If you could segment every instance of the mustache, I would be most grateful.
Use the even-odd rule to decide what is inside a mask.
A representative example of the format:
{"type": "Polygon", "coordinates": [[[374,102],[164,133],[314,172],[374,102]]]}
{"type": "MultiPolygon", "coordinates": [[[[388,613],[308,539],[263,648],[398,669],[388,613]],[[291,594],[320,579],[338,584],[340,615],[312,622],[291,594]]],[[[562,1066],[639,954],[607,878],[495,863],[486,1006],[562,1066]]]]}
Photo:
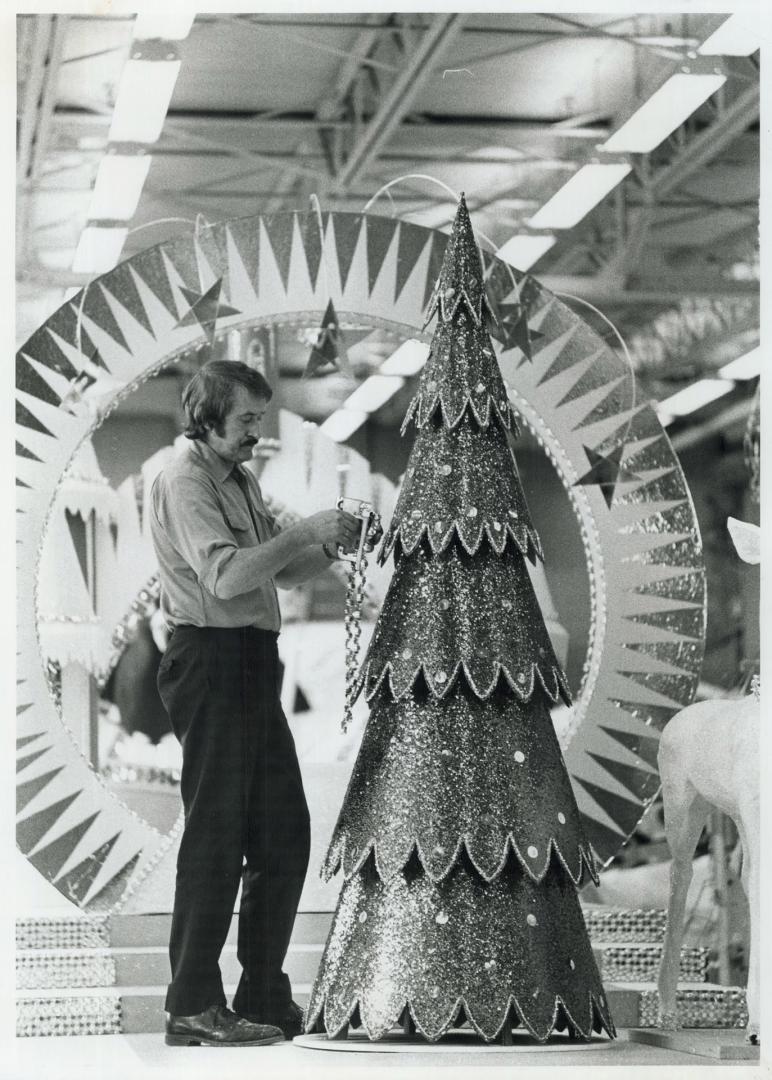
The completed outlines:
{"type": "Polygon", "coordinates": [[[257,445],[258,439],[248,438],[244,440],[243,439],[241,445],[250,446],[257,445]]]}

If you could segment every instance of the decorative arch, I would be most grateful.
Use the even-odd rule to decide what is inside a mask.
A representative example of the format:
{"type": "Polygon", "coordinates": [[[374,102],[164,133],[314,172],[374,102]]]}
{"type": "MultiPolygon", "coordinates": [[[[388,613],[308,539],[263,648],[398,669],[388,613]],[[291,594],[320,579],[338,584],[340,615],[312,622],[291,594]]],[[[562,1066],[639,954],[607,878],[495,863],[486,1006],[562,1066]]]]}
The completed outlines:
{"type": "MultiPolygon", "coordinates": [[[[48,515],[65,467],[99,421],[160,368],[218,333],[278,322],[319,320],[331,298],[342,324],[352,320],[428,342],[431,329],[422,330],[424,308],[440,267],[447,235],[393,219],[341,213],[288,213],[223,222],[196,235],[176,237],[128,259],[56,311],[17,354],[18,631],[17,780],[18,845],[38,870],[72,901],[88,910],[108,910],[161,860],[171,842],[119,803],[82,756],[50,696],[39,645],[36,589],[40,552],[48,515]],[[77,410],[75,389],[85,385],[100,404],[100,420],[77,410]],[[198,300],[215,297],[214,319],[205,318],[198,300]]],[[[704,648],[705,586],[698,529],[691,499],[676,456],[652,408],[630,403],[630,374],[625,364],[578,316],[531,277],[485,255],[489,291],[497,303],[511,302],[513,276],[526,309],[531,341],[530,358],[514,343],[495,345],[513,405],[557,469],[577,516],[586,553],[592,603],[592,626],[585,670],[564,754],[589,836],[602,862],[607,863],[634,829],[659,787],[656,765],[657,736],[671,715],[694,696],[704,648]],[[610,493],[587,476],[594,456],[617,453],[624,467],[610,493]]]]}

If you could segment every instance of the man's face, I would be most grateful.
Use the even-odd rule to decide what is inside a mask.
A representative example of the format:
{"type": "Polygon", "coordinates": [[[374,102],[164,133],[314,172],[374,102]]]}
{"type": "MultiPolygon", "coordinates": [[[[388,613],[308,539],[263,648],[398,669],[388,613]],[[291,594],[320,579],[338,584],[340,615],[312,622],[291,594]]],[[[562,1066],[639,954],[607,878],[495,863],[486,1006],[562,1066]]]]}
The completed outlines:
{"type": "Polygon", "coordinates": [[[236,384],[230,409],[221,427],[221,434],[211,427],[208,432],[207,444],[223,459],[234,463],[248,461],[252,456],[254,447],[260,438],[260,426],[268,404],[265,398],[254,395],[245,387],[240,384],[236,384]]]}

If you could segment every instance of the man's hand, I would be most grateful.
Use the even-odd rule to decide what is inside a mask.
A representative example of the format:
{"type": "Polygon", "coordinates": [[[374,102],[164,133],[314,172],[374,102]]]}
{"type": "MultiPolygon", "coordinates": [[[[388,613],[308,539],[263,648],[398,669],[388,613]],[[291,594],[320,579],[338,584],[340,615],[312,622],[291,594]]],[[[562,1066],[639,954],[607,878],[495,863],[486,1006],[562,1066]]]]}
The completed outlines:
{"type": "Polygon", "coordinates": [[[350,513],[336,509],[332,509],[318,512],[304,519],[303,524],[306,528],[310,537],[309,544],[337,544],[347,551],[355,550],[359,541],[361,521],[350,513]]]}

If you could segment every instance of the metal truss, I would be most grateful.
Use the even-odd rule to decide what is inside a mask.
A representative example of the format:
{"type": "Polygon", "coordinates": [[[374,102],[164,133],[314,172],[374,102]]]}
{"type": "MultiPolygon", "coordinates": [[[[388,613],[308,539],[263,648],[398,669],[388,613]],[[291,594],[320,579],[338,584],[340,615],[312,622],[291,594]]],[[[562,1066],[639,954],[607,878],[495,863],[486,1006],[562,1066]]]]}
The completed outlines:
{"type": "MultiPolygon", "coordinates": [[[[614,215],[596,215],[571,238],[572,244],[559,255],[559,262],[552,275],[569,291],[572,286],[587,298],[591,292],[599,300],[626,297],[632,303],[664,296],[671,292],[674,298],[690,293],[711,296],[752,293],[758,290],[758,282],[731,282],[722,277],[716,269],[700,262],[700,252],[696,250],[694,272],[689,273],[685,282],[683,273],[669,274],[663,266],[649,282],[639,271],[643,254],[655,224],[657,211],[673,203],[673,198],[682,191],[684,212],[705,215],[733,210],[746,214],[750,228],[758,223],[758,213],[746,202],[708,200],[684,190],[688,180],[714,160],[759,119],[759,87],[757,82],[744,87],[729,100],[725,94],[717,94],[709,104],[713,114],[707,126],[697,129],[692,121],[686,123],[652,154],[632,156],[633,172],[628,180],[617,189],[614,215]],[[593,282],[588,275],[566,276],[561,269],[572,263],[572,252],[583,247],[591,250],[598,269],[593,282]]],[[[686,219],[679,216],[670,226],[686,219]]]]}

